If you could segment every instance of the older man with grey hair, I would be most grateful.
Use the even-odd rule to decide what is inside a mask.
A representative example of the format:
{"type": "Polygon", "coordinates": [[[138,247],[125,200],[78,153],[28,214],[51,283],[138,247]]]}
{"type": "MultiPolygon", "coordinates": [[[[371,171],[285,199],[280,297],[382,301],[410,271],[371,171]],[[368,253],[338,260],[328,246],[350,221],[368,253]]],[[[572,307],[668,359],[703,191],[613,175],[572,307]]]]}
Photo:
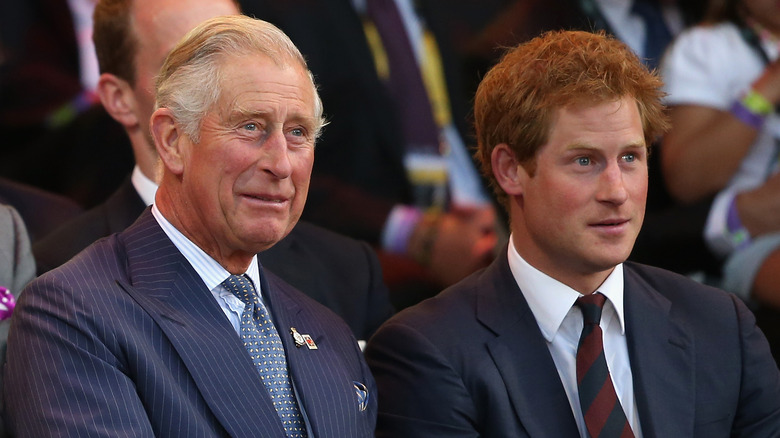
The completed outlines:
{"type": "Polygon", "coordinates": [[[242,16],[212,18],[195,29],[169,54],[157,80],[157,107],[149,124],[162,164],[162,175],[154,205],[124,232],[99,241],[66,264],[37,278],[25,291],[17,307],[10,335],[5,395],[9,425],[16,436],[92,436],[372,437],[376,418],[376,387],[350,329],[335,315],[260,266],[256,255],[285,237],[298,220],[306,200],[316,138],[322,125],[322,109],[314,82],[300,53],[282,32],[266,22],[242,16]]]}

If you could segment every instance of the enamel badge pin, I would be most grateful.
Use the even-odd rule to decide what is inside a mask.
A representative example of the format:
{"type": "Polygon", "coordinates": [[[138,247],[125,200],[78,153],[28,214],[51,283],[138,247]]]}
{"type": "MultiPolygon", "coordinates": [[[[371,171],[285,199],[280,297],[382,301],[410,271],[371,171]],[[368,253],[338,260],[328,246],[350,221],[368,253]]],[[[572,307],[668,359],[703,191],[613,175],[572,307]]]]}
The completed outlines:
{"type": "Polygon", "coordinates": [[[317,345],[313,340],[311,336],[307,334],[303,334],[299,333],[295,327],[291,327],[291,334],[295,343],[295,346],[299,348],[305,344],[310,350],[314,350],[318,349],[317,345]]]}

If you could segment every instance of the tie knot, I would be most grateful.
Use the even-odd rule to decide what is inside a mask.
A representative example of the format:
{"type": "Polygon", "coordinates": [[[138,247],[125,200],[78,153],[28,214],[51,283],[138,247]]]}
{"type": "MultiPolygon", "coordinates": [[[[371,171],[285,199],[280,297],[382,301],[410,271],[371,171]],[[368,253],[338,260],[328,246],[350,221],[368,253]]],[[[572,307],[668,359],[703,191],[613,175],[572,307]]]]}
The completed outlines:
{"type": "Polygon", "coordinates": [[[600,321],[602,310],[607,297],[600,293],[593,293],[589,295],[586,295],[577,299],[576,304],[581,310],[582,312],[585,324],[593,324],[598,325],[600,321]]]}
{"type": "Polygon", "coordinates": [[[223,287],[240,299],[243,302],[248,305],[254,302],[255,289],[250,279],[243,275],[232,275],[222,282],[223,287]]]}

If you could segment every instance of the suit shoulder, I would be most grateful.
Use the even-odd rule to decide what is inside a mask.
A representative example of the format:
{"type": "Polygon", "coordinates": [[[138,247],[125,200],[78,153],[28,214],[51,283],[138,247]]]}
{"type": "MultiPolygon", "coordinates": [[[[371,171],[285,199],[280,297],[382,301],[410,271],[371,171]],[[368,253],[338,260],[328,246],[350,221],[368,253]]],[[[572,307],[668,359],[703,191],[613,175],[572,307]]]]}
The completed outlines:
{"type": "Polygon", "coordinates": [[[125,277],[125,263],[120,255],[119,246],[116,235],[100,239],[57,267],[43,274],[38,278],[45,278],[49,281],[55,281],[59,280],[84,286],[93,285],[97,286],[107,283],[113,283],[116,279],[125,277]]]}
{"type": "Polygon", "coordinates": [[[624,266],[627,277],[633,277],[639,279],[656,288],[670,289],[675,290],[689,290],[693,293],[714,293],[718,295],[728,295],[725,291],[712,286],[701,283],[686,276],[665,269],[633,262],[625,262],[624,266]]]}
{"type": "Polygon", "coordinates": [[[660,268],[626,261],[625,268],[626,285],[638,284],[655,291],[674,303],[677,309],[687,309],[695,313],[707,313],[701,311],[703,305],[709,308],[711,314],[717,308],[722,308],[730,313],[734,313],[734,302],[740,300],[736,296],[715,287],[701,283],[683,275],[660,268]]]}
{"type": "Polygon", "coordinates": [[[95,241],[110,234],[107,224],[105,206],[99,205],[90,210],[79,215],[66,222],[45,236],[33,245],[33,252],[39,265],[38,270],[40,274],[63,264],[78,253],[95,241]]]}

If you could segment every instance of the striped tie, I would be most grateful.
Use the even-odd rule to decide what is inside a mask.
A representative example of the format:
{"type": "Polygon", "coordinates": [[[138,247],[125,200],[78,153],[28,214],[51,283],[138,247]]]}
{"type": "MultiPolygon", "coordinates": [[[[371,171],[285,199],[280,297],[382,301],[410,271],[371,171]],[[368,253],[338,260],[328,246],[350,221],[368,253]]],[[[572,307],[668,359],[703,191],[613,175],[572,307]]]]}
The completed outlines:
{"type": "Polygon", "coordinates": [[[607,365],[603,348],[602,330],[599,325],[602,310],[606,297],[598,292],[577,299],[576,305],[581,309],[585,321],[578,348],[576,362],[580,404],[584,416],[587,429],[591,438],[602,438],[613,437],[630,438],[634,436],[616,394],[607,365]]]}
{"type": "Polygon", "coordinates": [[[268,316],[267,310],[258,297],[252,282],[245,276],[231,275],[222,284],[227,290],[237,296],[246,305],[241,316],[240,335],[246,349],[252,359],[273,402],[288,437],[293,438],[305,438],[307,435],[289,377],[284,349],[276,329],[268,316]]]}

